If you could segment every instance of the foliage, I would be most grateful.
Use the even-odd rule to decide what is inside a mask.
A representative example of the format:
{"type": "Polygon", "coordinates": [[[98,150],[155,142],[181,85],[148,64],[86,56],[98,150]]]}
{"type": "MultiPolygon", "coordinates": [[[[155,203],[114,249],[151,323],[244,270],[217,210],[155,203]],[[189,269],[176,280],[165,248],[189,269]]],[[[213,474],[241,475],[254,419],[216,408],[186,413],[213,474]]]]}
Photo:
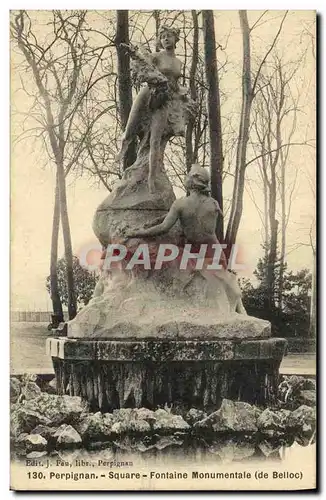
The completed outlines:
{"type": "Polygon", "coordinates": [[[309,312],[311,296],[312,276],[308,269],[302,269],[297,272],[288,271],[285,265],[283,280],[282,297],[282,304],[277,301],[279,296],[278,263],[275,264],[275,272],[276,276],[275,289],[275,306],[272,310],[269,306],[269,292],[266,284],[267,268],[267,258],[265,257],[259,260],[254,274],[258,281],[258,285],[254,286],[249,279],[242,279],[241,284],[244,305],[248,312],[248,314],[271,321],[274,335],[278,335],[288,337],[304,337],[308,336],[309,322],[309,312]]]}
{"type": "MultiPolygon", "coordinates": [[[[75,287],[76,298],[78,306],[87,305],[92,296],[98,278],[95,272],[90,272],[80,264],[78,257],[74,256],[73,259],[73,272],[75,287]]],[[[57,272],[58,274],[58,283],[59,293],[62,303],[67,306],[68,304],[68,293],[66,275],[66,262],[64,258],[58,260],[57,272]]],[[[50,294],[50,275],[46,279],[46,289],[50,294]]]]}

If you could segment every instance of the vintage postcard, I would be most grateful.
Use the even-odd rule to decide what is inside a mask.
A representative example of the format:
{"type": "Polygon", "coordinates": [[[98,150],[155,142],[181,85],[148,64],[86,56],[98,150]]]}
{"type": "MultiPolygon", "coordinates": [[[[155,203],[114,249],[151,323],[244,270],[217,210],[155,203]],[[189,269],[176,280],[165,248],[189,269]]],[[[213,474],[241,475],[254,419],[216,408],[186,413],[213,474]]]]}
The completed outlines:
{"type": "Polygon", "coordinates": [[[11,10],[10,15],[11,101],[11,327],[10,394],[11,490],[149,490],[220,491],[315,490],[317,484],[316,443],[316,11],[242,10],[11,10]]]}

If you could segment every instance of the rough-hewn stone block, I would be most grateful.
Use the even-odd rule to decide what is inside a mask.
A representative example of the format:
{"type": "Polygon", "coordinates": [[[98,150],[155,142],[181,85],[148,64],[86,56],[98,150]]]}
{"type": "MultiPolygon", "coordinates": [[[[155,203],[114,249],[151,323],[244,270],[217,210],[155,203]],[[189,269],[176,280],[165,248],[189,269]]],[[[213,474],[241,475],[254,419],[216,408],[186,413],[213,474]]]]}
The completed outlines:
{"type": "Polygon", "coordinates": [[[286,344],[286,339],[273,338],[272,339],[260,340],[251,340],[253,341],[245,340],[235,344],[234,359],[240,360],[259,359],[280,359],[283,357],[286,344]]]}
{"type": "Polygon", "coordinates": [[[125,342],[121,341],[97,341],[97,360],[140,361],[160,362],[169,361],[194,361],[217,360],[229,360],[233,359],[233,345],[231,341],[174,341],[170,340],[166,341],[147,340],[135,342],[129,341],[125,342]]]}
{"type": "Polygon", "coordinates": [[[58,339],[49,338],[47,341],[47,353],[53,357],[56,357],[62,359],[71,359],[90,360],[95,359],[96,355],[96,342],[92,341],[79,341],[71,339],[64,338],[58,339]]]}

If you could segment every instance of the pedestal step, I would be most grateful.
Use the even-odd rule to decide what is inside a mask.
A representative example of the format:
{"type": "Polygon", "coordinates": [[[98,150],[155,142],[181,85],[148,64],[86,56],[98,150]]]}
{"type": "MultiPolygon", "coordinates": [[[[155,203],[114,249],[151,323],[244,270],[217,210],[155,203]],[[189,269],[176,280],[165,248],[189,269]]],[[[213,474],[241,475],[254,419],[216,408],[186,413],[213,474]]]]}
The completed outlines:
{"type": "Polygon", "coordinates": [[[265,359],[282,359],[285,349],[286,339],[274,338],[256,340],[221,340],[217,339],[209,340],[102,340],[95,341],[91,340],[70,339],[66,337],[60,338],[48,338],[46,344],[47,354],[53,357],[69,360],[86,360],[117,361],[121,362],[134,361],[138,362],[145,361],[155,362],[170,361],[207,361],[265,359]]]}

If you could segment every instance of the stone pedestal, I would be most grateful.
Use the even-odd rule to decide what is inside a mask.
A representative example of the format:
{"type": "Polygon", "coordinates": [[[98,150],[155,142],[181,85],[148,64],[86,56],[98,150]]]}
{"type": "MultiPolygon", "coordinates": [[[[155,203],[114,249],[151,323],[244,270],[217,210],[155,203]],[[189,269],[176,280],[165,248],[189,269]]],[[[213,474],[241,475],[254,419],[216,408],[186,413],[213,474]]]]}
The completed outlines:
{"type": "Polygon", "coordinates": [[[56,376],[58,394],[63,394],[68,391],[70,395],[81,396],[89,402],[92,410],[105,412],[124,407],[154,407],[174,404],[180,404],[188,407],[207,408],[219,407],[223,398],[245,401],[256,404],[271,404],[275,400],[278,383],[278,371],[284,352],[286,343],[285,339],[273,338],[249,340],[245,339],[177,340],[150,339],[136,340],[78,340],[63,337],[47,339],[47,351],[52,358],[56,376]]]}

